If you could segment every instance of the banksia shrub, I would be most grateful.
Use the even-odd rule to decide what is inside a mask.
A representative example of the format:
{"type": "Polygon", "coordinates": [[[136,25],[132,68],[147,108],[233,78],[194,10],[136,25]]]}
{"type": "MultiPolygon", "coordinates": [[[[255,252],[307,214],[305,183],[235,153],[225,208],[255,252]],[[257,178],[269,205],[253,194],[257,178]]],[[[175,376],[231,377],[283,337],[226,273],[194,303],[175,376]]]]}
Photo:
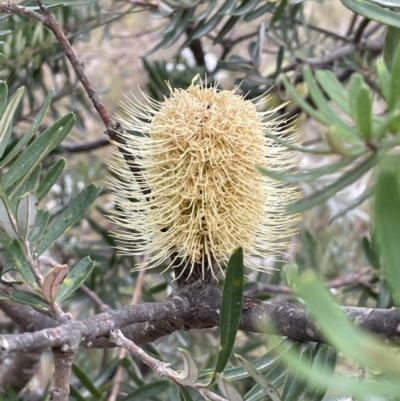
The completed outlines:
{"type": "Polygon", "coordinates": [[[138,182],[120,152],[115,151],[110,158],[109,167],[115,174],[109,179],[113,192],[113,200],[118,208],[110,218],[125,229],[116,233],[122,244],[120,250],[124,253],[136,255],[151,254],[148,266],[152,267],[164,262],[169,267],[179,267],[179,274],[188,279],[194,271],[196,276],[203,278],[211,272],[213,276],[236,247],[242,246],[248,267],[263,269],[261,262],[265,256],[282,253],[288,245],[287,241],[299,217],[285,214],[286,205],[299,197],[297,189],[262,176],[255,166],[263,166],[276,171],[285,171],[298,165],[299,159],[298,155],[265,136],[265,131],[273,132],[277,135],[285,135],[285,140],[294,143],[298,142],[298,134],[289,129],[285,131],[278,131],[279,120],[270,120],[276,110],[258,112],[254,103],[230,91],[196,84],[196,78],[187,90],[169,88],[172,96],[161,103],[144,95],[147,104],[141,104],[135,98],[122,105],[126,116],[120,120],[126,129],[141,132],[142,136],[123,133],[124,145],[117,144],[127,153],[135,155],[144,179],[138,182]]]}

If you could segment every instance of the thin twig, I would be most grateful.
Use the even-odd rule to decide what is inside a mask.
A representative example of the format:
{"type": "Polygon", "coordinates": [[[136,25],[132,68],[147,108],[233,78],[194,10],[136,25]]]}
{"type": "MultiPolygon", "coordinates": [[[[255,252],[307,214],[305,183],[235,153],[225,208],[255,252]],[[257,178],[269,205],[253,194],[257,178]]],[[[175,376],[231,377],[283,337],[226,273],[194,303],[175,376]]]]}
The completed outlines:
{"type": "Polygon", "coordinates": [[[76,56],[66,36],[62,31],[56,19],[52,15],[48,9],[43,3],[42,0],[37,0],[36,2],[44,14],[44,18],[43,25],[52,31],[62,48],[66,56],[69,60],[78,78],[81,82],[94,106],[106,127],[110,125],[112,121],[104,105],[97,94],[88,78],[84,72],[83,68],[76,56]]]}
{"type": "MultiPolygon", "coordinates": [[[[135,287],[130,304],[133,305],[138,305],[141,295],[144,279],[144,275],[145,269],[143,268],[139,273],[137,279],[135,287]]],[[[114,376],[112,389],[109,397],[109,401],[116,401],[120,387],[120,383],[122,379],[122,374],[123,370],[121,365],[119,365],[114,376]]],[[[119,360],[121,360],[125,357],[126,353],[126,349],[121,347],[119,354],[119,360]]],[[[149,254],[144,257],[146,258],[145,263],[147,263],[149,258],[149,254]]]]}
{"type": "Polygon", "coordinates": [[[43,24],[45,23],[45,19],[42,15],[31,10],[31,9],[20,6],[10,1],[6,1],[8,2],[0,3],[0,12],[3,13],[11,14],[15,14],[35,19],[43,24]]]}
{"type": "Polygon", "coordinates": [[[124,146],[126,143],[122,135],[123,129],[120,123],[112,121],[110,116],[93,87],[90,81],[84,72],[83,68],[71,46],[66,35],[62,32],[61,27],[41,0],[35,1],[45,15],[43,16],[26,8],[17,5],[9,1],[6,3],[0,3],[0,12],[13,13],[34,18],[40,22],[50,30],[51,30],[58,41],[76,74],[79,79],[103,122],[107,129],[106,134],[114,141],[134,176],[144,195],[149,196],[150,190],[146,184],[139,166],[136,162],[136,158],[132,153],[128,152],[124,146]]]}
{"type": "Polygon", "coordinates": [[[85,152],[97,149],[101,147],[108,146],[110,143],[108,139],[104,138],[98,138],[90,140],[75,142],[65,142],[60,145],[58,149],[59,152],[67,152],[72,153],[85,152]]]}
{"type": "Polygon", "coordinates": [[[82,284],[79,288],[98,306],[101,312],[105,312],[111,309],[110,308],[110,307],[102,301],[100,297],[93,291],[84,284],[82,284]]]}
{"type": "Polygon", "coordinates": [[[363,33],[365,29],[370,22],[370,19],[366,18],[364,18],[359,25],[355,33],[353,40],[354,43],[356,44],[360,42],[362,38],[363,33]]]}
{"type": "MultiPolygon", "coordinates": [[[[170,368],[170,364],[157,360],[146,353],[133,342],[128,339],[122,334],[120,330],[114,330],[110,332],[110,340],[112,343],[124,348],[136,355],[142,362],[146,364],[162,377],[166,377],[175,383],[179,384],[179,380],[177,378],[178,373],[170,368]]],[[[193,385],[187,385],[187,386],[200,394],[203,398],[215,401],[227,401],[226,399],[201,386],[195,384],[193,385]]]]}
{"type": "MultiPolygon", "coordinates": [[[[374,285],[370,283],[370,277],[365,275],[370,271],[369,267],[368,269],[363,269],[357,272],[354,272],[342,277],[337,278],[326,282],[325,284],[327,288],[332,289],[336,289],[349,286],[362,285],[371,289],[374,285]]],[[[258,283],[255,287],[245,293],[248,296],[256,295],[257,293],[264,292],[282,294],[292,294],[293,292],[288,286],[282,285],[277,285],[266,283],[258,283]]]]}
{"type": "Polygon", "coordinates": [[[148,35],[157,31],[161,28],[158,27],[142,31],[137,33],[125,35],[119,34],[110,33],[110,37],[113,39],[121,39],[121,40],[138,38],[141,37],[148,35]]]}

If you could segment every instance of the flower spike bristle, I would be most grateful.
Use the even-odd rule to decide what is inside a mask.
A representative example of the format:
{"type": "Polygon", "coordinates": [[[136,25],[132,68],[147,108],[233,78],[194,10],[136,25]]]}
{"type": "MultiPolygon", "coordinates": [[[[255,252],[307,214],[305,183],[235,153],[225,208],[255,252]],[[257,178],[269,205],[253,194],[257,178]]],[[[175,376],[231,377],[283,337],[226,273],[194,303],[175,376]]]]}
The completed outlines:
{"type": "Polygon", "coordinates": [[[187,280],[199,265],[203,278],[209,269],[214,277],[233,250],[239,246],[243,247],[246,264],[253,269],[266,270],[259,262],[268,255],[281,254],[289,246],[287,241],[294,231],[293,227],[299,219],[298,215],[287,215],[285,211],[287,205],[300,197],[299,189],[261,175],[255,166],[262,166],[280,172],[299,166],[299,155],[264,135],[266,130],[292,143],[299,143],[299,134],[290,127],[282,132],[278,127],[282,119],[270,119],[276,110],[258,112],[254,103],[231,91],[196,83],[197,76],[187,90],[169,88],[171,95],[162,102],[155,101],[143,93],[146,103],[142,104],[133,96],[123,103],[124,118],[120,118],[125,129],[141,132],[142,137],[123,132],[124,145],[116,144],[137,158],[149,195],[143,194],[143,183],[139,185],[120,152],[113,152],[109,161],[110,169],[116,174],[108,179],[113,192],[112,199],[118,207],[111,216],[112,220],[125,229],[115,233],[121,243],[119,249],[123,254],[138,255],[151,254],[147,266],[153,267],[164,262],[170,267],[181,261],[181,273],[187,280]]]}

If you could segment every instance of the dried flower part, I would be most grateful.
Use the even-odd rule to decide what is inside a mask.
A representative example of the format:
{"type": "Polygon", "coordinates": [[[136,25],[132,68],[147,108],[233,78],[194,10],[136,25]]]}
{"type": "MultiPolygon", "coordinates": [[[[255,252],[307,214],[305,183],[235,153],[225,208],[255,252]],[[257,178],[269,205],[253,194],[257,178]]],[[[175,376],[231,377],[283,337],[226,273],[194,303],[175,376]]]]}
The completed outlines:
{"type": "Polygon", "coordinates": [[[238,245],[243,247],[247,265],[257,269],[265,269],[258,264],[267,255],[280,253],[288,246],[287,242],[299,217],[285,214],[287,204],[300,197],[298,189],[262,176],[256,168],[258,164],[277,171],[284,171],[298,165],[299,159],[298,155],[265,136],[265,130],[273,131],[277,135],[285,135],[285,141],[298,142],[298,135],[290,130],[276,132],[279,121],[267,119],[276,111],[257,112],[256,105],[231,91],[193,84],[187,90],[173,89],[170,98],[161,103],[146,97],[147,105],[142,105],[135,99],[123,105],[126,115],[122,122],[125,128],[143,133],[143,137],[124,132],[125,150],[138,158],[146,184],[145,188],[137,183],[120,153],[114,153],[109,164],[116,176],[109,179],[114,194],[113,199],[118,208],[111,219],[128,230],[115,233],[123,244],[120,249],[124,253],[138,255],[151,253],[150,267],[165,262],[174,265],[174,257],[185,260],[185,276],[189,277],[195,265],[201,264],[204,278],[205,270],[216,264],[220,267],[238,245]],[[144,194],[147,190],[151,190],[151,196],[144,194]]]}

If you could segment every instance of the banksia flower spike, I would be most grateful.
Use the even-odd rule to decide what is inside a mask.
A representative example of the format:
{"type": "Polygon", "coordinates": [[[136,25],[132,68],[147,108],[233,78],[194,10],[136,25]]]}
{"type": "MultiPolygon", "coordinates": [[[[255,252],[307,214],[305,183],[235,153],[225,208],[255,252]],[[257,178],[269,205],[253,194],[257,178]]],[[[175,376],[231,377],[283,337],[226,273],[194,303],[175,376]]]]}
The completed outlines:
{"type": "Polygon", "coordinates": [[[263,166],[276,171],[285,171],[298,165],[299,159],[298,155],[265,136],[265,131],[274,132],[277,136],[285,135],[285,140],[294,143],[298,142],[299,135],[290,129],[284,132],[277,130],[280,121],[269,119],[276,110],[257,112],[256,105],[231,91],[196,84],[197,76],[187,90],[170,88],[171,96],[163,102],[158,102],[144,95],[147,105],[140,104],[135,98],[122,105],[126,116],[121,119],[124,127],[130,130],[142,132],[143,137],[123,132],[123,145],[116,143],[128,153],[136,156],[145,182],[137,182],[122,155],[116,152],[112,154],[109,164],[115,175],[109,179],[117,208],[111,219],[127,230],[115,233],[122,243],[121,252],[135,255],[152,254],[147,266],[152,267],[164,262],[170,267],[178,267],[178,275],[188,280],[192,275],[203,280],[205,276],[214,276],[233,250],[239,246],[243,247],[246,265],[256,269],[266,269],[259,264],[264,256],[282,253],[288,246],[287,240],[299,218],[285,213],[286,206],[300,196],[296,188],[261,175],[255,166],[263,166]]]}

